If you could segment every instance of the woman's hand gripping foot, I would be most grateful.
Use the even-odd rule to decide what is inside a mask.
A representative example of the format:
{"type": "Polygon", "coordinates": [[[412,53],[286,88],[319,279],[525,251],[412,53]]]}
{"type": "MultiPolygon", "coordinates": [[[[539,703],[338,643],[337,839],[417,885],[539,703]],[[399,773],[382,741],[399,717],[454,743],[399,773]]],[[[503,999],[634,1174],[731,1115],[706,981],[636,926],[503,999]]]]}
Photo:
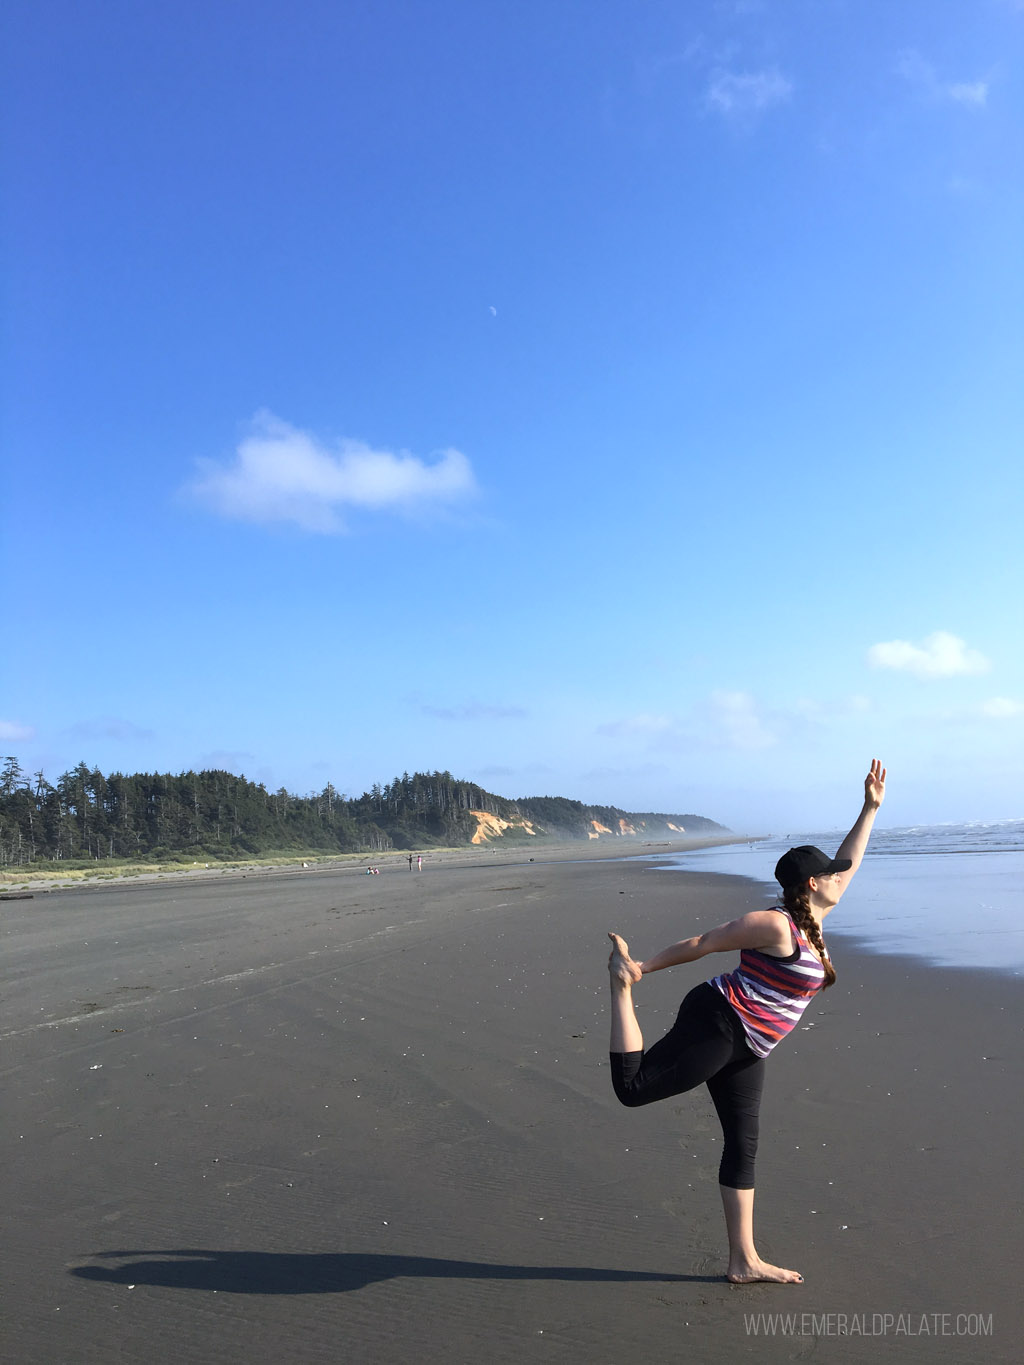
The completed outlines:
{"type": "Polygon", "coordinates": [[[618,934],[609,932],[608,936],[613,945],[609,960],[609,971],[613,986],[622,989],[628,989],[642,978],[641,966],[630,957],[627,943],[618,934]]]}

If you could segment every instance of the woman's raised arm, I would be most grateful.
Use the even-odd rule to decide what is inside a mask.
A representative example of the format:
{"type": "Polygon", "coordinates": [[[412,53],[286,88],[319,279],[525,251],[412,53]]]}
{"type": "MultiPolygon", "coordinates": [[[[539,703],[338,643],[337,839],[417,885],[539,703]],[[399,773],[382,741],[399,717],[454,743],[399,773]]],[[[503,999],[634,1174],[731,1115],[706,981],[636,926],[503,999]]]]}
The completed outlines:
{"type": "Polygon", "coordinates": [[[857,870],[863,858],[878,809],[884,799],[885,792],[886,770],[877,759],[873,759],[864,784],[865,797],[861,812],[836,854],[836,860],[850,859],[852,866],[839,875],[845,888],[857,870]]]}

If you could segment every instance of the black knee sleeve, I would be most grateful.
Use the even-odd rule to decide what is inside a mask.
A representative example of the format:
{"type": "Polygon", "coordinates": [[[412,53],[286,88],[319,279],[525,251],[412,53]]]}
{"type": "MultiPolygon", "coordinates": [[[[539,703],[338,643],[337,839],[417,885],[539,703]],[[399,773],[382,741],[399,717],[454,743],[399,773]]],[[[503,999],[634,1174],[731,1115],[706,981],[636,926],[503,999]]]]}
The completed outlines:
{"type": "Polygon", "coordinates": [[[736,1189],[753,1189],[755,1184],[754,1172],[759,1132],[758,1114],[736,1115],[732,1126],[724,1134],[723,1153],[719,1170],[719,1184],[736,1189]]]}
{"type": "Polygon", "coordinates": [[[628,1107],[639,1107],[651,1101],[655,1096],[646,1095],[635,1087],[633,1083],[642,1063],[644,1055],[642,1051],[624,1053],[610,1053],[609,1058],[613,1090],[620,1103],[628,1107]]]}

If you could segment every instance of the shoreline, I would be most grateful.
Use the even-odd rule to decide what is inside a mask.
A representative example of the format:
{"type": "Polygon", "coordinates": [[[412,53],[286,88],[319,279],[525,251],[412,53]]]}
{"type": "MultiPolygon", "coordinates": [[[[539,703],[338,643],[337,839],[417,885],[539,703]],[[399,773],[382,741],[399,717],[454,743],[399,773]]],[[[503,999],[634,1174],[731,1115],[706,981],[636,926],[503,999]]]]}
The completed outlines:
{"type": "MultiPolygon", "coordinates": [[[[226,879],[286,875],[312,871],[365,872],[366,866],[379,866],[382,872],[407,871],[408,850],[381,853],[309,854],[269,859],[233,860],[224,863],[160,866],[148,871],[144,864],[128,864],[130,870],[105,872],[101,862],[91,869],[50,875],[43,871],[23,868],[14,873],[0,872],[0,900],[13,893],[139,886],[158,881],[220,881],[226,879]]],[[[535,862],[539,865],[570,860],[591,862],[614,858],[643,857],[659,853],[672,854],[748,841],[751,836],[730,835],[725,836],[707,835],[674,840],[620,840],[599,846],[597,841],[566,841],[540,845],[518,844],[503,847],[493,844],[423,850],[424,867],[497,866],[535,862]],[[487,855],[500,855],[500,863],[487,855]]]]}
{"type": "MultiPolygon", "coordinates": [[[[1020,980],[1024,977],[1024,938],[1013,905],[1015,889],[1024,870],[1024,861],[1016,847],[986,851],[971,849],[916,854],[913,866],[885,851],[866,857],[856,884],[846,899],[825,923],[826,940],[838,940],[873,955],[920,963],[923,967],[981,971],[1020,980]]],[[[765,904],[778,901],[777,883],[764,873],[763,864],[744,866],[746,850],[736,844],[722,851],[727,856],[668,863],[663,869],[674,874],[693,870],[703,875],[736,877],[760,888],[765,904]]]]}

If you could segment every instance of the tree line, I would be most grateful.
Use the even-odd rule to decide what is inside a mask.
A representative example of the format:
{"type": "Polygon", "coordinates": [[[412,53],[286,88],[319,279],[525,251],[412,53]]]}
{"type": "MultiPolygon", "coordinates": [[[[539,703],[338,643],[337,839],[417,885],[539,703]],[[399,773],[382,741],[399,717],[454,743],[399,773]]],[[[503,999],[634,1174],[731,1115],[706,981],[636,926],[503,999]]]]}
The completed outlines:
{"type": "Polygon", "coordinates": [[[49,861],[125,859],[153,860],[233,858],[294,851],[369,852],[469,844],[478,827],[475,810],[518,823],[505,837],[529,839],[521,822],[530,822],[538,837],[586,838],[596,822],[615,832],[621,819],[648,835],[671,833],[670,825],[684,826],[688,832],[721,830],[715,822],[696,815],[631,814],[613,807],[592,807],[560,797],[506,799],[444,772],[404,774],[357,797],[346,796],[328,782],[322,791],[300,797],[219,769],[169,774],[104,774],[82,762],[51,784],[41,771],[26,775],[15,757],[7,757],[0,771],[0,866],[17,866],[49,861]]]}

